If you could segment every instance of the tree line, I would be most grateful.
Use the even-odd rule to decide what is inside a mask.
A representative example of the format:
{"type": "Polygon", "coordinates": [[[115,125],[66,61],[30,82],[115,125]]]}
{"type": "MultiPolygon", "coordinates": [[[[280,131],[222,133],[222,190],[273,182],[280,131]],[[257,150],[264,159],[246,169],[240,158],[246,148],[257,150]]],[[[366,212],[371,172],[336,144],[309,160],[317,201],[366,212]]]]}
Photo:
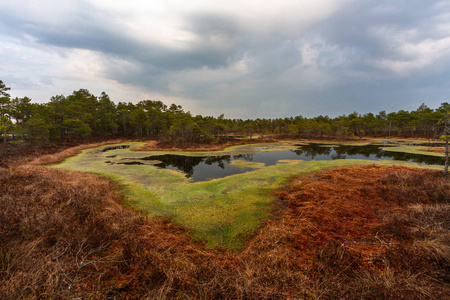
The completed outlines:
{"type": "Polygon", "coordinates": [[[414,111],[385,112],[361,114],[355,112],[333,118],[321,115],[313,118],[307,118],[300,115],[295,117],[270,119],[262,118],[242,120],[242,119],[226,119],[223,114],[217,117],[194,115],[175,104],[168,106],[161,101],[145,100],[136,104],[123,102],[114,103],[104,91],[100,96],[95,96],[85,89],[76,90],[69,96],[59,95],[51,97],[50,101],[42,104],[33,103],[29,97],[12,98],[7,91],[11,90],[0,79],[0,133],[4,143],[49,143],[57,141],[83,141],[93,138],[153,138],[169,141],[180,147],[190,143],[214,143],[224,139],[240,137],[307,138],[336,138],[340,139],[361,138],[367,135],[374,136],[396,136],[438,138],[443,132],[445,116],[450,112],[450,104],[445,102],[435,109],[430,108],[423,104],[414,111]]]}

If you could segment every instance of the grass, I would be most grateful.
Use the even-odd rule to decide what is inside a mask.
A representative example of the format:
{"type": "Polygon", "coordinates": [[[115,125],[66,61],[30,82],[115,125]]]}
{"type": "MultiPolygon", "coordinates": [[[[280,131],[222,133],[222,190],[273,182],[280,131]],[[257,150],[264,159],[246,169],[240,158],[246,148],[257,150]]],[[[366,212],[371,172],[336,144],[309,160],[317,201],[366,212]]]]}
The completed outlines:
{"type": "MultiPolygon", "coordinates": [[[[84,150],[79,156],[71,157],[54,167],[96,173],[110,177],[118,184],[122,186],[122,193],[126,198],[126,203],[142,212],[164,217],[188,229],[196,240],[206,242],[209,248],[218,247],[235,250],[239,250],[243,247],[247,237],[252,236],[271,215],[275,198],[271,192],[283,185],[290,176],[310,173],[331,167],[366,164],[367,160],[302,161],[291,161],[263,168],[261,164],[238,161],[232,162],[241,167],[257,167],[254,171],[205,182],[190,182],[181,172],[169,171],[150,166],[114,164],[104,163],[108,161],[119,162],[123,159],[133,159],[158,154],[164,154],[168,152],[134,152],[129,149],[119,149],[102,152],[100,148],[84,150]]],[[[253,153],[261,149],[265,151],[278,151],[284,147],[291,148],[295,142],[247,145],[230,147],[221,151],[195,153],[189,152],[175,152],[179,154],[198,155],[233,155],[247,153],[253,153]]],[[[407,163],[388,161],[379,161],[379,165],[410,165],[407,163]]],[[[131,143],[132,147],[141,147],[141,143],[131,143]]]]}
{"type": "MultiPolygon", "coordinates": [[[[273,178],[262,169],[255,171],[255,182],[236,192],[264,198],[271,192],[273,216],[266,219],[252,237],[246,239],[240,252],[209,248],[191,239],[189,231],[164,219],[140,214],[124,207],[124,200],[117,192],[119,188],[107,178],[87,173],[29,165],[0,170],[0,299],[67,299],[68,283],[63,273],[72,278],[77,268],[76,259],[102,246],[103,250],[88,257],[97,262],[82,269],[72,292],[72,298],[107,299],[415,299],[445,299],[450,293],[449,266],[450,228],[448,223],[450,182],[441,172],[401,166],[381,166],[392,162],[326,168],[325,161],[278,166],[271,169],[279,174],[273,178]],[[268,184],[267,190],[260,190],[256,177],[268,184]],[[290,167],[297,167],[297,176],[289,177],[290,167]]],[[[203,183],[206,195],[220,193],[240,181],[228,177],[226,181],[203,183]]],[[[234,230],[224,221],[209,229],[211,234],[226,240],[234,230]]],[[[240,208],[239,200],[222,198],[217,195],[209,200],[212,206],[217,199],[218,206],[240,208]]],[[[120,182],[121,177],[117,177],[120,183],[129,185],[124,189],[149,192],[136,183],[120,182]]],[[[248,224],[245,215],[233,220],[243,225],[248,224]]],[[[44,158],[49,162],[61,159],[64,155],[44,158]]],[[[198,188],[197,200],[205,197],[198,188]]],[[[141,196],[151,198],[155,193],[141,196]]],[[[226,219],[225,214],[214,217],[226,219]]],[[[163,204],[158,197],[152,200],[163,204]]]]}
{"type": "Polygon", "coordinates": [[[255,169],[262,168],[266,165],[264,163],[252,162],[240,160],[235,160],[230,162],[230,164],[239,168],[244,169],[250,168],[255,169]]]}

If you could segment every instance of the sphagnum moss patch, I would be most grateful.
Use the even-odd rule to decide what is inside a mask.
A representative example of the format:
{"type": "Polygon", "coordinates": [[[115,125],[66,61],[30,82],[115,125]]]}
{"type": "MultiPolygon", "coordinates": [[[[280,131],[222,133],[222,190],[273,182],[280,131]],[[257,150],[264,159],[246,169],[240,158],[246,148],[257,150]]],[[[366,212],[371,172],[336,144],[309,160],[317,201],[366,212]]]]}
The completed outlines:
{"type": "MultiPolygon", "coordinates": [[[[136,158],[160,154],[165,154],[169,152],[132,152],[133,148],[142,145],[142,143],[128,143],[132,149],[116,149],[103,152],[101,148],[97,148],[85,150],[80,154],[68,159],[53,167],[96,173],[112,178],[122,186],[122,193],[126,198],[129,205],[143,212],[166,217],[188,229],[195,239],[206,241],[208,247],[221,247],[237,250],[241,248],[246,238],[253,235],[256,231],[271,214],[272,204],[274,200],[273,191],[285,183],[290,176],[295,175],[307,174],[331,167],[368,164],[367,160],[297,161],[282,163],[266,167],[256,164],[253,171],[204,182],[191,182],[182,172],[161,169],[150,165],[129,165],[105,162],[125,158],[136,158]]],[[[257,147],[263,147],[268,149],[268,145],[247,145],[228,148],[222,151],[204,152],[200,155],[228,155],[254,153],[257,147]]],[[[370,164],[387,165],[402,165],[424,167],[416,164],[396,161],[371,161],[370,164]]],[[[281,146],[292,147],[293,142],[269,145],[278,150],[281,146]]],[[[198,153],[178,152],[178,154],[193,155],[198,153]]],[[[247,168],[253,164],[245,164],[247,168]]]]}

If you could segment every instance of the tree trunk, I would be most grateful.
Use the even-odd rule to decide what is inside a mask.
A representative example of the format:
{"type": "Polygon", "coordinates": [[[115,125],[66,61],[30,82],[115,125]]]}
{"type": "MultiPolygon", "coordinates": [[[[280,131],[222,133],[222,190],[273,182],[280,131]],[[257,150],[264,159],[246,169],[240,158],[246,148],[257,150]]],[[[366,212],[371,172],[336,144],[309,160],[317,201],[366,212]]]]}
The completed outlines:
{"type": "Polygon", "coordinates": [[[445,162],[444,171],[444,175],[448,175],[449,173],[448,169],[449,163],[449,140],[448,135],[445,141],[445,162]]]}
{"type": "Polygon", "coordinates": [[[449,173],[448,169],[449,161],[449,140],[450,136],[449,123],[449,115],[447,115],[445,119],[445,127],[444,131],[445,145],[445,158],[444,175],[448,175],[449,173]]]}

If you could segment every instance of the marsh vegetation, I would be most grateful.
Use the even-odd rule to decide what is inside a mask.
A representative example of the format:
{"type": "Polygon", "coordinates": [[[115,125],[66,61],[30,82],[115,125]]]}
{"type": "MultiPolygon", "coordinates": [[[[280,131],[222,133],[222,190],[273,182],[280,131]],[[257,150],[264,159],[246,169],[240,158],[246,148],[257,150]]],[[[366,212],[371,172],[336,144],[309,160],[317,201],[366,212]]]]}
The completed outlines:
{"type": "MultiPolygon", "coordinates": [[[[411,157],[381,150],[376,146],[346,146],[307,144],[301,146],[295,142],[280,142],[268,144],[253,144],[228,148],[221,151],[205,152],[145,152],[132,150],[143,146],[139,143],[125,144],[86,150],[80,155],[69,158],[54,167],[82,171],[94,172],[111,178],[121,185],[128,204],[144,213],[164,217],[190,230],[193,238],[199,241],[205,241],[208,247],[219,246],[226,249],[237,250],[241,249],[248,237],[252,236],[270,215],[274,200],[273,191],[285,183],[290,176],[308,173],[332,166],[367,164],[367,160],[377,160],[378,164],[393,165],[392,158],[411,159],[411,157]],[[382,160],[385,156],[390,160],[382,160]]],[[[428,162],[443,163],[442,158],[430,156],[428,162]]],[[[421,162],[425,161],[427,157],[423,155],[421,162]]],[[[429,166],[436,169],[441,166],[429,166]]]]}
{"type": "MultiPolygon", "coordinates": [[[[4,299],[34,298],[66,298],[69,283],[61,273],[62,269],[71,277],[77,270],[76,258],[87,256],[92,249],[104,249],[88,259],[100,261],[83,269],[72,291],[73,297],[88,297],[92,299],[117,298],[152,298],[249,299],[298,298],[316,299],[343,298],[400,299],[444,299],[449,293],[449,194],[450,184],[440,171],[396,166],[381,166],[372,164],[336,168],[313,173],[301,171],[273,190],[272,217],[266,219],[254,236],[248,239],[240,252],[209,247],[191,238],[191,231],[164,218],[146,215],[124,207],[123,198],[117,193],[120,187],[96,175],[26,164],[11,170],[2,169],[0,174],[1,204],[1,278],[0,293],[4,299]]],[[[65,154],[52,158],[60,160],[65,154]]]]}

